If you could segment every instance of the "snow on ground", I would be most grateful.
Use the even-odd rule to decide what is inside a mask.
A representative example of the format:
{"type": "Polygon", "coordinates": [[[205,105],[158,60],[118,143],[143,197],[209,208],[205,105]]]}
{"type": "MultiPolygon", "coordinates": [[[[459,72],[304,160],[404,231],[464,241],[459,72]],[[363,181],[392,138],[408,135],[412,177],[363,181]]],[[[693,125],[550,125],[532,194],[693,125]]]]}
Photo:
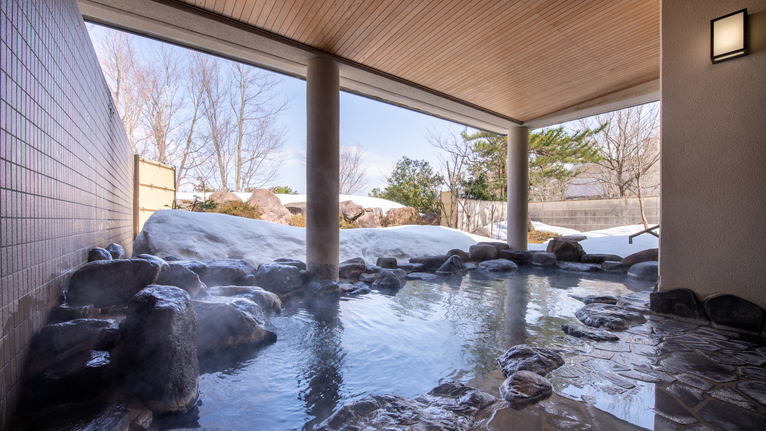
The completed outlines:
{"type": "MultiPolygon", "coordinates": [[[[373,208],[377,207],[382,209],[384,214],[391,208],[402,208],[406,206],[389,200],[378,198],[361,196],[339,195],[339,202],[350,200],[357,204],[367,208],[373,208]]],[[[277,194],[276,196],[280,198],[282,204],[298,202],[307,202],[306,194],[299,195],[277,194]]],[[[177,192],[177,199],[193,201],[196,197],[200,200],[209,197],[211,193],[206,193],[204,198],[202,192],[177,192]]],[[[236,195],[244,201],[248,200],[252,193],[246,192],[237,192],[236,195]]]]}
{"type": "MultiPolygon", "coordinates": [[[[214,213],[202,213],[179,210],[162,210],[154,213],[146,222],[143,229],[134,242],[133,255],[148,253],[159,256],[171,255],[184,259],[209,259],[232,258],[243,259],[256,266],[283,257],[305,260],[305,229],[268,222],[214,213]]],[[[389,228],[340,230],[340,261],[362,256],[368,264],[374,264],[379,256],[394,257],[404,262],[409,258],[444,254],[449,250],[455,248],[466,250],[472,245],[487,238],[444,227],[432,226],[402,226],[389,228]]]]}

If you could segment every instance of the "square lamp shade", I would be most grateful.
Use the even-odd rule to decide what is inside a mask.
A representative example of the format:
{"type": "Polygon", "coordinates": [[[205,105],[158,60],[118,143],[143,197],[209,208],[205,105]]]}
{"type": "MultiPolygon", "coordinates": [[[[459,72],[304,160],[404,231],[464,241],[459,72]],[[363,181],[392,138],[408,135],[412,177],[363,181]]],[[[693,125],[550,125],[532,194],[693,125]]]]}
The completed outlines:
{"type": "Polygon", "coordinates": [[[711,21],[711,59],[713,63],[716,63],[746,55],[748,52],[748,25],[747,8],[718,18],[711,21]]]}

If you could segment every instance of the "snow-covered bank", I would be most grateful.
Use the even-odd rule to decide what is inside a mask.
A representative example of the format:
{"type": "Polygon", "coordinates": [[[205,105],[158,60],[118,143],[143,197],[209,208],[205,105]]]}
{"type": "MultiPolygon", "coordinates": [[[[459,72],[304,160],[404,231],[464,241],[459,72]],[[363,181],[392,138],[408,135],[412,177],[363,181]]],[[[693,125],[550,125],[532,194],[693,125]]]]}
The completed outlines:
{"type": "MultiPolygon", "coordinates": [[[[172,255],[184,259],[201,259],[234,258],[243,259],[256,266],[283,257],[305,260],[305,229],[268,222],[214,213],[201,213],[179,210],[163,210],[155,212],[147,221],[134,243],[134,255],[148,253],[160,256],[172,255]]],[[[489,239],[453,229],[435,226],[402,226],[389,228],[340,230],[340,261],[362,256],[368,264],[374,264],[380,256],[395,257],[403,261],[412,257],[444,254],[453,247],[468,250],[469,246],[489,239]]]]}
{"type": "MultiPolygon", "coordinates": [[[[389,200],[378,198],[362,196],[339,195],[339,202],[351,200],[356,204],[366,208],[373,208],[377,207],[382,209],[384,214],[391,208],[403,208],[404,205],[389,200]]],[[[302,202],[306,202],[307,198],[305,194],[299,195],[277,194],[283,206],[289,203],[302,202]]],[[[176,198],[184,200],[194,200],[196,196],[200,200],[209,197],[211,193],[207,193],[203,196],[202,192],[178,192],[176,198]]],[[[252,193],[246,192],[238,192],[234,194],[244,201],[248,200],[252,193]]]]}
{"type": "MultiPolygon", "coordinates": [[[[635,225],[623,226],[587,232],[581,232],[571,229],[561,228],[545,225],[541,223],[533,222],[536,229],[551,231],[565,235],[580,234],[588,238],[580,242],[585,252],[592,254],[615,254],[624,257],[642,250],[653,248],[658,248],[659,239],[651,234],[645,234],[638,236],[633,239],[633,244],[629,244],[629,236],[644,229],[644,225],[635,225]],[[549,228],[555,228],[555,230],[549,228]]],[[[545,250],[547,246],[547,242],[543,244],[529,244],[528,248],[531,250],[545,250]]]]}

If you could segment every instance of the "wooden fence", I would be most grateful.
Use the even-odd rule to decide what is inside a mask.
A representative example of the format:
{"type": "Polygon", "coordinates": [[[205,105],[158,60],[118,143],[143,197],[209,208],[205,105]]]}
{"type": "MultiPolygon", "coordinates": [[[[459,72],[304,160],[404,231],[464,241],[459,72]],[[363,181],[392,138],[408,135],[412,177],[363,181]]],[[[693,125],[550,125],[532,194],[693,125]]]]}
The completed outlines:
{"type": "Polygon", "coordinates": [[[174,207],[176,186],[175,181],[175,167],[150,160],[134,155],[134,199],[133,230],[134,238],[138,235],[147,219],[155,212],[162,209],[169,209],[174,207]]]}

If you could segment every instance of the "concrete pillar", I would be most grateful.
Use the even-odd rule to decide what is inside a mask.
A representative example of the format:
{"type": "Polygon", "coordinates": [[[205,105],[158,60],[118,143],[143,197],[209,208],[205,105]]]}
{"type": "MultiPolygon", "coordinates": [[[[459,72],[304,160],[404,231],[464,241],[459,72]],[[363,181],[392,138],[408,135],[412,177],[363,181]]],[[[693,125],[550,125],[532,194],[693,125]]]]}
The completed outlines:
{"type": "Polygon", "coordinates": [[[528,168],[529,127],[515,127],[509,129],[508,138],[507,170],[508,176],[507,229],[507,242],[512,249],[521,250],[527,250],[528,202],[528,189],[529,185],[528,168]]]}
{"type": "Polygon", "coordinates": [[[307,202],[306,239],[308,272],[316,279],[338,279],[339,246],[339,70],[336,61],[325,58],[315,58],[308,61],[306,98],[307,106],[307,141],[306,164],[307,202]]]}

